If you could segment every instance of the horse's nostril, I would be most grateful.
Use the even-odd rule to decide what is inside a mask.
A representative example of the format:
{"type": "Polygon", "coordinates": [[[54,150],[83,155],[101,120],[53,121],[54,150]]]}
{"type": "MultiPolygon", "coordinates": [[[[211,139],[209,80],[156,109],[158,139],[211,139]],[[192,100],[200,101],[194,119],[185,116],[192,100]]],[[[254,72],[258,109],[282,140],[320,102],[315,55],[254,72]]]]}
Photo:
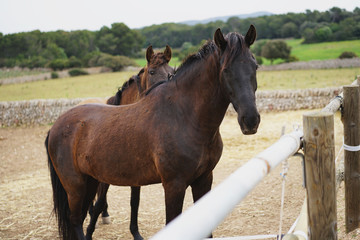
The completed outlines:
{"type": "Polygon", "coordinates": [[[243,116],[240,118],[241,122],[245,128],[249,130],[253,130],[257,129],[258,126],[260,122],[260,115],[258,114],[250,116],[243,116]]]}

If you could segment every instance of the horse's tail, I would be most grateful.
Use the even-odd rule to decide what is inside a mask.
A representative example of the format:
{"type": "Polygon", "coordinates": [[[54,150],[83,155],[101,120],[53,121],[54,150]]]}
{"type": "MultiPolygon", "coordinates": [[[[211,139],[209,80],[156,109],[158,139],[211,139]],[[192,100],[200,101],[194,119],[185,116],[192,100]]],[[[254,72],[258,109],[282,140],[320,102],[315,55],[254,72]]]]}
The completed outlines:
{"type": "Polygon", "coordinates": [[[65,240],[71,239],[75,239],[73,234],[72,227],[70,221],[70,211],[68,203],[67,194],[61,183],[59,178],[55,170],[49,154],[48,143],[50,131],[49,131],[45,141],[45,146],[48,158],[48,164],[50,173],[53,192],[53,201],[54,207],[53,211],[57,217],[59,234],[65,240]]]}

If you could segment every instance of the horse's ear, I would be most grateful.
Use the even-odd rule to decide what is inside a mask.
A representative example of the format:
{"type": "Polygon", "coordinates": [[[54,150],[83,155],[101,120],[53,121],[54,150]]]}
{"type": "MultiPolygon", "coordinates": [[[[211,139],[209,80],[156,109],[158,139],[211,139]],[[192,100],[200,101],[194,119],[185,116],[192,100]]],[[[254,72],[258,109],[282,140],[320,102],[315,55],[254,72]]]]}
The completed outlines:
{"type": "Polygon", "coordinates": [[[148,63],[150,63],[151,58],[154,54],[154,52],[152,46],[150,45],[147,49],[146,54],[146,58],[148,63]]]}
{"type": "Polygon", "coordinates": [[[246,44],[250,47],[254,42],[256,38],[257,32],[256,34],[256,30],[254,26],[255,25],[250,25],[250,27],[245,37],[245,40],[246,44]]]}
{"type": "Polygon", "coordinates": [[[225,40],[223,35],[219,27],[215,32],[214,36],[214,40],[217,46],[223,51],[225,50],[227,45],[227,41],[225,40]]]}
{"type": "Polygon", "coordinates": [[[171,60],[172,54],[171,48],[167,45],[166,44],[166,48],[164,52],[165,57],[167,62],[169,62],[171,60]]]}

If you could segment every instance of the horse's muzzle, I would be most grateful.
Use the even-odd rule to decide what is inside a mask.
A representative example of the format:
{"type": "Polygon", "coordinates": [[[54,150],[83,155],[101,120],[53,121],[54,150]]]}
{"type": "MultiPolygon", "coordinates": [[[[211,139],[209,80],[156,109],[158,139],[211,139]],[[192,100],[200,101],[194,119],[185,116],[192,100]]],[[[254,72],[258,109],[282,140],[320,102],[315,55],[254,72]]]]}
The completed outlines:
{"type": "Polygon", "coordinates": [[[250,116],[238,116],[238,121],[243,134],[246,135],[256,134],[260,121],[260,115],[257,113],[250,116]]]}

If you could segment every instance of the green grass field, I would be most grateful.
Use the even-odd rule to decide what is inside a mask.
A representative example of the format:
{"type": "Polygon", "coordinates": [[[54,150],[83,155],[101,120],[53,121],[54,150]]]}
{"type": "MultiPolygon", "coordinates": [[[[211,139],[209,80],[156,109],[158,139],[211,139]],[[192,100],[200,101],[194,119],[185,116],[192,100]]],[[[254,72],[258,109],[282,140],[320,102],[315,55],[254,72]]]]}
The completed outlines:
{"type": "MultiPolygon", "coordinates": [[[[338,58],[342,52],[346,51],[350,51],[356,53],[360,58],[360,40],[345,41],[333,42],[317,43],[309,44],[302,44],[303,39],[287,39],[286,42],[291,48],[291,55],[295,56],[301,61],[319,60],[334,59],[338,58]]],[[[180,66],[182,60],[175,57],[174,56],[170,62],[170,66],[180,66]]],[[[136,59],[135,61],[141,66],[146,66],[146,59],[144,58],[142,59],[136,59]]],[[[264,59],[263,65],[270,65],[270,60],[264,59]]],[[[278,59],[273,62],[276,64],[283,62],[285,60],[278,59]]]]}
{"type": "MultiPolygon", "coordinates": [[[[113,95],[122,84],[131,76],[137,72],[119,72],[115,73],[107,73],[69,78],[48,80],[28,83],[0,86],[0,101],[11,101],[35,99],[79,98],[96,97],[107,97],[113,95]]],[[[291,89],[320,88],[333,86],[335,87],[350,84],[360,72],[360,68],[349,68],[345,69],[313,70],[264,71],[258,71],[258,90],[291,89]]],[[[317,59],[335,59],[344,51],[353,51],[360,57],[360,40],[311,44],[301,44],[302,39],[286,40],[288,45],[292,47],[292,54],[298,57],[300,61],[307,61],[317,59]]],[[[12,77],[31,73],[24,72],[12,72],[0,70],[0,78],[12,77]]],[[[170,63],[171,66],[180,66],[181,62],[178,58],[173,57],[170,63]]],[[[136,59],[139,66],[146,66],[146,58],[136,59]]],[[[265,61],[265,65],[270,63],[265,61]]]]}
{"type": "MultiPolygon", "coordinates": [[[[343,51],[350,51],[356,53],[360,58],[360,40],[345,41],[333,42],[317,43],[309,44],[301,44],[304,39],[287,39],[286,42],[291,48],[291,55],[297,57],[301,61],[321,60],[334,59],[338,58],[343,51]]],[[[270,60],[263,58],[263,65],[271,65],[270,60]]],[[[273,64],[279,64],[285,61],[281,59],[276,59],[273,64]]]]}
{"type": "MultiPolygon", "coordinates": [[[[118,72],[116,73],[107,73],[59,79],[55,79],[33,82],[19,84],[5,85],[0,86],[0,101],[14,101],[36,99],[80,98],[97,97],[108,97],[114,95],[119,87],[133,75],[137,72],[118,72]]],[[[349,68],[345,69],[311,70],[264,71],[259,71],[257,75],[258,83],[258,90],[302,89],[313,88],[334,87],[351,84],[357,75],[360,75],[360,68],[349,68]]]]}
{"type": "Polygon", "coordinates": [[[298,89],[320,88],[331,87],[336,87],[351,84],[358,74],[360,76],[360,68],[347,68],[345,69],[322,69],[316,70],[312,69],[308,70],[297,70],[275,71],[259,71],[257,75],[258,83],[258,90],[275,90],[298,89]]]}
{"type": "Polygon", "coordinates": [[[350,51],[355,53],[360,57],[360,40],[333,42],[318,43],[310,44],[301,44],[302,39],[294,39],[286,41],[288,45],[292,47],[291,54],[297,57],[301,61],[319,60],[334,59],[339,57],[342,52],[346,51],[350,51]]]}
{"type": "Polygon", "coordinates": [[[132,75],[137,74],[137,72],[117,72],[115,73],[108,73],[98,74],[67,78],[46,80],[19,84],[5,85],[0,86],[0,101],[12,101],[36,99],[47,99],[70,98],[104,97],[113,96],[117,91],[118,87],[122,86],[123,82],[127,81],[132,75]]]}

